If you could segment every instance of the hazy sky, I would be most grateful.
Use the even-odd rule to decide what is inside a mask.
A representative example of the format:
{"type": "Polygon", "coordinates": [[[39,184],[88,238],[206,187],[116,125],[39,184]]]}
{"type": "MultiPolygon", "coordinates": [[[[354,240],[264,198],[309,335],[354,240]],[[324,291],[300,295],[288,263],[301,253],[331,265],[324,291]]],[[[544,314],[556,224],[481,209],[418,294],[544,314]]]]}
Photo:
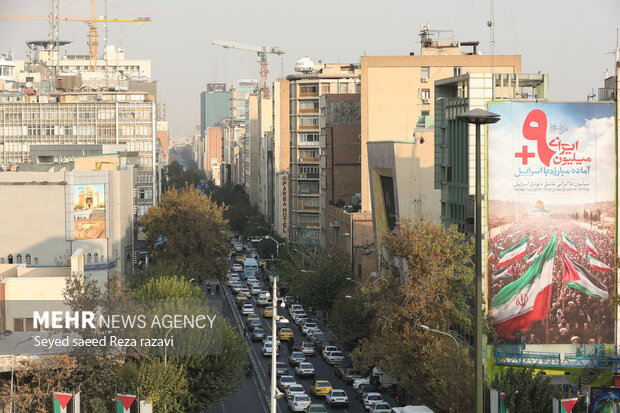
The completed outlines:
{"type": "MultiPolygon", "coordinates": [[[[207,82],[225,82],[229,84],[240,78],[259,78],[258,56],[250,52],[219,48],[210,44],[213,39],[280,47],[288,52],[283,58],[270,56],[270,81],[280,76],[282,65],[284,75],[292,73],[295,60],[304,56],[325,62],[359,62],[360,55],[405,55],[412,51],[419,53],[419,24],[430,24],[431,29],[453,29],[456,41],[480,40],[483,55],[490,53],[490,31],[486,24],[490,17],[490,0],[441,0],[359,1],[321,0],[302,2],[286,0],[234,1],[204,0],[107,0],[108,16],[113,19],[150,15],[154,21],[140,28],[130,23],[108,25],[109,44],[123,45],[127,58],[152,59],[153,79],[158,81],[159,101],[165,103],[172,137],[191,134],[199,120],[199,95],[207,82]]],[[[523,73],[550,73],[550,91],[552,100],[585,100],[587,95],[602,85],[606,68],[612,69],[620,19],[620,0],[495,0],[495,54],[521,54],[523,73]]],[[[0,51],[13,50],[18,59],[25,58],[25,41],[47,39],[48,23],[44,21],[16,21],[0,20],[0,51]]],[[[65,49],[70,53],[87,54],[87,25],[80,23],[60,23],[60,39],[74,41],[65,49]]],[[[49,13],[49,0],[0,0],[0,14],[41,14],[49,13]]],[[[90,0],[60,0],[60,16],[90,16],[90,0]]],[[[105,0],[96,0],[98,17],[104,14],[105,0]]],[[[103,26],[99,24],[100,46],[104,43],[103,26]]]]}

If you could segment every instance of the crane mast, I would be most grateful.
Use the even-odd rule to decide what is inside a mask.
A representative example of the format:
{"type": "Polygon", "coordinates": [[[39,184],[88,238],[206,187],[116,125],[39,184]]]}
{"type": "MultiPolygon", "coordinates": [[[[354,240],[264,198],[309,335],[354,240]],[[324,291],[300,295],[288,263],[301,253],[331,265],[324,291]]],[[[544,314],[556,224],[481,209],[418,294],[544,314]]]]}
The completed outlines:
{"type": "Polygon", "coordinates": [[[228,49],[229,48],[254,52],[260,57],[260,75],[261,77],[260,88],[268,99],[270,95],[270,90],[267,84],[268,70],[267,54],[275,54],[281,56],[287,52],[277,47],[259,46],[228,41],[220,40],[213,40],[212,44],[218,46],[228,49]]]}

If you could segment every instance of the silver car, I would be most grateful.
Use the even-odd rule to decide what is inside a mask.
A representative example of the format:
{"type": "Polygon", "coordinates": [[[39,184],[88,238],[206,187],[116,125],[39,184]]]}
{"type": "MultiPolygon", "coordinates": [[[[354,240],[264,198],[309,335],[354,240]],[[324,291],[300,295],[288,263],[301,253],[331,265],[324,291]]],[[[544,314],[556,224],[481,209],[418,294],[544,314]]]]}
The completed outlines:
{"type": "Polygon", "coordinates": [[[305,411],[307,407],[312,403],[310,397],[304,394],[292,396],[294,397],[288,401],[288,405],[290,410],[296,412],[301,412],[305,411]]]}

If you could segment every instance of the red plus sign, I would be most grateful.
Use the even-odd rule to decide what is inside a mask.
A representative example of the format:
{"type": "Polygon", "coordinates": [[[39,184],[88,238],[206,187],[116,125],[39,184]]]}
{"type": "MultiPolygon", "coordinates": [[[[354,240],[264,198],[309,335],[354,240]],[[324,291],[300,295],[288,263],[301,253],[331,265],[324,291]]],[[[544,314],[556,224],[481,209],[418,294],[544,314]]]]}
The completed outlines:
{"type": "Polygon", "coordinates": [[[515,153],[515,158],[521,158],[522,160],[522,165],[527,165],[528,163],[528,159],[530,158],[534,158],[536,154],[532,152],[528,152],[528,149],[526,145],[522,145],[522,152],[519,152],[515,153]]]}

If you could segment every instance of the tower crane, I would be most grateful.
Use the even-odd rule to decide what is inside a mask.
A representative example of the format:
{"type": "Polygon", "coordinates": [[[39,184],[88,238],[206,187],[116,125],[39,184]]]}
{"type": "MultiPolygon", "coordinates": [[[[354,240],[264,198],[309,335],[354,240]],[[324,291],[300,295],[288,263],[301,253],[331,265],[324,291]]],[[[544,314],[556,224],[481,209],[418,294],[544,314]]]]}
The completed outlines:
{"type": "Polygon", "coordinates": [[[267,97],[269,97],[269,89],[267,85],[268,66],[267,61],[267,54],[275,54],[281,56],[287,52],[277,47],[259,46],[220,40],[213,40],[212,44],[218,46],[225,48],[230,48],[255,52],[260,58],[261,67],[260,68],[260,73],[261,79],[260,88],[263,90],[267,97]]]}
{"type": "Polygon", "coordinates": [[[98,39],[97,22],[105,23],[118,22],[116,23],[129,22],[133,22],[138,23],[139,28],[144,22],[152,22],[151,17],[138,17],[135,19],[100,19],[96,18],[96,13],[95,0],[90,0],[90,7],[91,13],[90,17],[80,16],[58,16],[58,4],[57,0],[52,0],[52,8],[49,15],[28,15],[6,14],[0,14],[0,20],[18,20],[49,21],[57,24],[54,32],[50,30],[50,44],[57,44],[59,39],[51,37],[58,37],[57,22],[84,22],[89,28],[88,38],[90,67],[92,69],[97,67],[98,47],[98,39]]]}

